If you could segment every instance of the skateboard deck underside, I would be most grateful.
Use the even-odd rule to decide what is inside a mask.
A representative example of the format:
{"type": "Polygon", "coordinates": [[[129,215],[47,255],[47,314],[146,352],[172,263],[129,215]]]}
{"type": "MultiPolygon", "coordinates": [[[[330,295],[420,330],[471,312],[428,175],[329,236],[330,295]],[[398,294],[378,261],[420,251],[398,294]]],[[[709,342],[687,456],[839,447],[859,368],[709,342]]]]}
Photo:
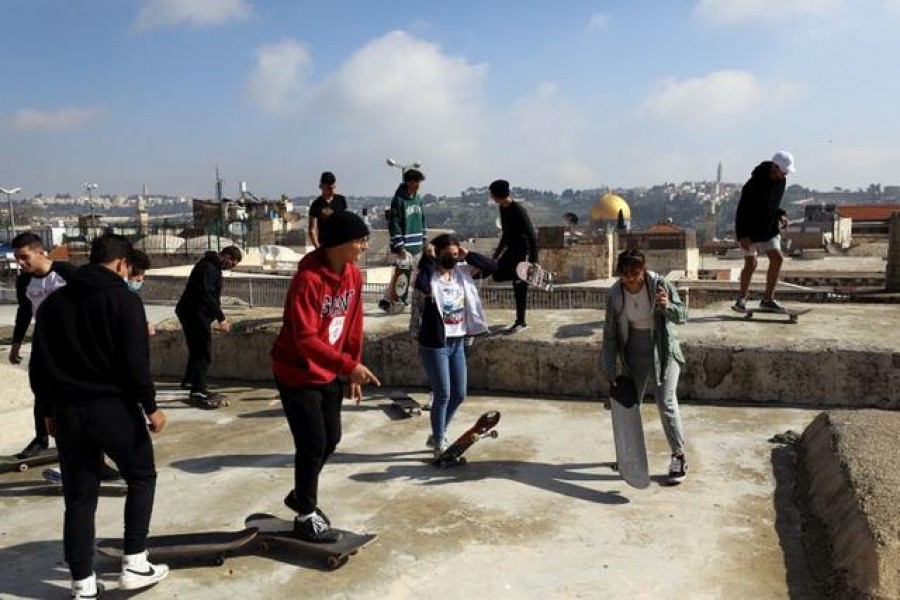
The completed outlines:
{"type": "Polygon", "coordinates": [[[629,485],[641,489],[648,487],[650,483],[648,461],[640,410],[640,404],[633,379],[626,376],[618,376],[616,380],[616,395],[611,400],[610,405],[616,453],[617,470],[629,485]]]}
{"type": "Polygon", "coordinates": [[[552,287],[553,281],[553,274],[547,271],[537,263],[521,262],[516,267],[516,273],[519,278],[531,285],[539,288],[548,292],[552,287]]]}
{"type": "MultiPolygon", "coordinates": [[[[184,557],[202,555],[216,555],[237,549],[249,542],[257,535],[257,530],[253,528],[248,528],[242,531],[234,532],[202,532],[156,536],[147,537],[147,549],[151,558],[155,557],[172,556],[184,557]]],[[[98,540],[97,549],[103,555],[114,558],[121,558],[123,551],[123,539],[110,539],[98,540]]]]}

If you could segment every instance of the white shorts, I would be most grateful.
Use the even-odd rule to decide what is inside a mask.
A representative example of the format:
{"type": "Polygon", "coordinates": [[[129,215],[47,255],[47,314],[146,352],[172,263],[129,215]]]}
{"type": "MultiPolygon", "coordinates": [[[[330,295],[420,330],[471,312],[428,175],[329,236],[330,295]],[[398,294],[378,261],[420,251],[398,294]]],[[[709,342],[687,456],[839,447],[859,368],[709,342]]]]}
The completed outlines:
{"type": "Polygon", "coordinates": [[[741,246],[742,255],[745,257],[754,257],[772,250],[781,251],[781,239],[780,234],[768,240],[760,242],[754,242],[746,249],[741,246]]]}

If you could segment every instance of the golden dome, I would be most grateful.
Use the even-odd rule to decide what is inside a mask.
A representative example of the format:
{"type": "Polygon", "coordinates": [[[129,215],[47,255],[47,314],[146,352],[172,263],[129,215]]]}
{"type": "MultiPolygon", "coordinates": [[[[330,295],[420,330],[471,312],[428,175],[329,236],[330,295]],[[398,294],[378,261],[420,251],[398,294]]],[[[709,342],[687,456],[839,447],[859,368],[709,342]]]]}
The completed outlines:
{"type": "Polygon", "coordinates": [[[596,221],[603,220],[610,221],[618,219],[618,214],[621,209],[624,219],[628,222],[631,218],[630,206],[619,196],[612,193],[605,193],[590,210],[590,215],[591,219],[596,221]]]}

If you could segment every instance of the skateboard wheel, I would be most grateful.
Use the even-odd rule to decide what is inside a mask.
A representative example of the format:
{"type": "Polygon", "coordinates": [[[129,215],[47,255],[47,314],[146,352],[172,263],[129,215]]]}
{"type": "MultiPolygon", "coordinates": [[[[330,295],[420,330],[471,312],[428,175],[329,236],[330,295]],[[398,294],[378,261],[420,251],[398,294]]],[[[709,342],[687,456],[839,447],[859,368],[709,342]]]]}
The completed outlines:
{"type": "Polygon", "coordinates": [[[17,466],[18,473],[19,472],[24,472],[28,470],[29,469],[29,465],[24,463],[17,466]]]}
{"type": "Polygon", "coordinates": [[[220,566],[224,565],[226,559],[222,556],[217,556],[214,561],[215,566],[220,566]]]}
{"type": "Polygon", "coordinates": [[[330,570],[335,570],[345,565],[349,560],[349,556],[338,557],[340,556],[329,556],[327,560],[327,565],[330,570]]]}
{"type": "Polygon", "coordinates": [[[467,459],[465,457],[461,457],[457,460],[460,465],[464,465],[467,463],[467,459]]]}
{"type": "Polygon", "coordinates": [[[487,435],[490,437],[495,439],[499,437],[499,432],[495,431],[497,430],[493,430],[487,435]]]}
{"type": "Polygon", "coordinates": [[[258,546],[260,551],[263,552],[268,552],[268,551],[270,547],[268,542],[259,542],[258,546]]]}
{"type": "Polygon", "coordinates": [[[611,470],[617,472],[619,471],[618,464],[617,462],[614,462],[610,464],[610,466],[611,470]]]}

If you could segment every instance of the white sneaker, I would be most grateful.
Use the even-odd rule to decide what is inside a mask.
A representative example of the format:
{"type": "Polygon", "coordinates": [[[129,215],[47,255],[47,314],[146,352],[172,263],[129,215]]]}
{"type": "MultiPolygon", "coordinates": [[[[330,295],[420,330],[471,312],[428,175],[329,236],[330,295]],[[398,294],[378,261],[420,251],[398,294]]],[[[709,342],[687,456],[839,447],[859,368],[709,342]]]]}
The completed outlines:
{"type": "Polygon", "coordinates": [[[156,583],[166,578],[169,572],[169,567],[165,564],[152,564],[147,559],[147,551],[134,555],[127,555],[123,557],[122,568],[119,585],[122,590],[130,590],[142,588],[156,583]]]}
{"type": "Polygon", "coordinates": [[[104,586],[96,580],[96,575],[92,574],[89,578],[72,582],[72,588],[70,594],[70,598],[74,600],[93,600],[98,598],[104,591],[104,586]]]}

